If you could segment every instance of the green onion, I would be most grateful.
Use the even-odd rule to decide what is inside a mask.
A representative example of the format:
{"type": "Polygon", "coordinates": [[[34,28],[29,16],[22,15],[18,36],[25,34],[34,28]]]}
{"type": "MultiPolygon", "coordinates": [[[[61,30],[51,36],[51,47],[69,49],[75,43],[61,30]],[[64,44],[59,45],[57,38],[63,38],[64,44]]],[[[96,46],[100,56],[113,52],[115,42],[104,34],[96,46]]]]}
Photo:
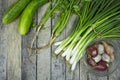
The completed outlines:
{"type": "Polygon", "coordinates": [[[93,0],[89,2],[80,2],[84,5],[82,5],[81,13],[78,15],[80,18],[78,22],[79,25],[76,25],[75,29],[72,32],[66,39],[60,42],[58,47],[55,51],[56,54],[59,54],[61,51],[65,51],[62,53],[62,57],[66,57],[66,59],[71,65],[71,70],[74,70],[77,64],[77,63],[83,56],[85,52],[86,48],[90,42],[98,38],[98,37],[105,38],[120,38],[120,30],[119,32],[120,26],[119,22],[120,16],[120,3],[118,3],[118,0],[93,0]]]}

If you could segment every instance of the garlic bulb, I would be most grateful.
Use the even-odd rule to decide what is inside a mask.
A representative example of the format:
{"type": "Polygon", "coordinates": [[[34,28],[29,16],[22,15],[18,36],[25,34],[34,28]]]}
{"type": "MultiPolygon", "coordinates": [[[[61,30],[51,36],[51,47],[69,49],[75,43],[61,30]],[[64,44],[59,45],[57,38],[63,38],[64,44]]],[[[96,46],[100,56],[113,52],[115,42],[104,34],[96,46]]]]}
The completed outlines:
{"type": "Polygon", "coordinates": [[[99,63],[98,61],[98,63],[95,67],[95,69],[102,71],[108,70],[107,69],[108,67],[106,62],[101,60],[99,63]]]}
{"type": "Polygon", "coordinates": [[[87,61],[88,64],[93,67],[97,64],[96,63],[92,58],[88,58],[87,61]]]}
{"type": "Polygon", "coordinates": [[[96,57],[98,54],[97,45],[95,44],[87,48],[87,53],[92,57],[96,57]]]}
{"type": "Polygon", "coordinates": [[[102,42],[105,48],[106,53],[110,56],[112,62],[114,59],[114,48],[110,45],[105,42],[102,42]]]}
{"type": "Polygon", "coordinates": [[[110,63],[111,61],[111,59],[109,55],[105,53],[103,54],[102,55],[102,60],[107,62],[110,63]]]}
{"type": "Polygon", "coordinates": [[[97,63],[102,59],[101,55],[98,54],[97,56],[92,59],[97,63]]]}
{"type": "Polygon", "coordinates": [[[103,54],[104,52],[104,46],[101,44],[99,44],[98,47],[98,54],[103,54]]]}

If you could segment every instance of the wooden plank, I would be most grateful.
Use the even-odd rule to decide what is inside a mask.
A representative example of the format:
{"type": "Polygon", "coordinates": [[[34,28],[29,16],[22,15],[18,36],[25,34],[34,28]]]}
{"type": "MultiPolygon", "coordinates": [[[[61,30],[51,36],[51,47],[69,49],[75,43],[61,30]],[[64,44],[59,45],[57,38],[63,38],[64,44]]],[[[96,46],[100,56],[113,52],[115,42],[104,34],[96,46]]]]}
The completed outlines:
{"type": "MultiPolygon", "coordinates": [[[[10,25],[5,26],[8,27],[5,29],[7,29],[5,33],[6,33],[7,41],[6,40],[7,46],[6,45],[7,55],[7,80],[21,80],[21,36],[19,35],[17,30],[18,20],[14,21],[15,22],[8,24],[10,25]]],[[[17,0],[8,0],[8,7],[16,1],[17,0]]]]}
{"type": "Polygon", "coordinates": [[[119,66],[116,71],[109,75],[109,80],[120,80],[120,66],[119,66]]]}
{"type": "Polygon", "coordinates": [[[85,62],[85,56],[82,57],[80,61],[80,80],[98,80],[94,78],[94,75],[91,74],[89,75],[89,72],[86,66],[86,62],[85,62]],[[90,76],[90,77],[89,76],[90,76]],[[93,78],[93,79],[92,79],[93,78]]]}
{"type": "MultiPolygon", "coordinates": [[[[50,63],[51,53],[50,55],[51,51],[50,47],[45,49],[39,50],[36,52],[40,55],[37,56],[37,80],[50,80],[50,63]]],[[[48,20],[46,24],[45,25],[45,29],[41,30],[37,40],[37,46],[43,46],[47,44],[49,42],[51,34],[51,20],[48,20]]],[[[38,10],[38,14],[39,12],[38,17],[38,22],[39,24],[40,20],[44,14],[47,8],[48,4],[45,5],[41,8],[38,10]]]]}
{"type": "MultiPolygon", "coordinates": [[[[32,45],[31,44],[31,42],[35,33],[36,29],[37,28],[32,28],[27,35],[22,37],[22,80],[36,80],[37,78],[37,73],[36,60],[36,56],[33,56],[29,57],[29,55],[27,47],[28,46],[32,45]]],[[[37,20],[38,16],[37,10],[36,13],[33,19],[33,23],[37,24],[37,20]]],[[[36,47],[36,42],[35,40],[33,47],[36,47]]],[[[31,51],[34,53],[32,54],[36,54],[36,50],[31,51]]]]}
{"type": "MultiPolygon", "coordinates": [[[[56,57],[52,57],[51,62],[51,80],[65,80],[66,76],[66,67],[65,60],[58,56],[59,57],[54,58],[56,57]]],[[[55,42],[58,41],[60,41],[64,39],[65,37],[65,28],[64,30],[61,34],[56,40],[55,42]]],[[[52,53],[50,54],[54,55],[54,52],[56,48],[57,47],[53,46],[52,46],[51,50],[52,48],[52,53]]],[[[57,16],[55,16],[55,19],[52,19],[52,26],[54,26],[57,16]]]]}
{"type": "Polygon", "coordinates": [[[75,72],[71,72],[69,68],[67,66],[66,69],[66,80],[79,80],[79,78],[80,74],[79,76],[80,71],[79,73],[80,66],[79,68],[79,63],[78,63],[75,70],[73,71],[75,72]]]}
{"type": "MultiPolygon", "coordinates": [[[[36,80],[36,56],[30,57],[29,56],[28,50],[27,50],[26,46],[30,46],[30,44],[32,40],[33,36],[35,32],[35,29],[32,29],[27,35],[22,38],[22,80],[36,80]]],[[[34,48],[36,46],[36,42],[35,41],[34,48]]],[[[36,51],[33,51],[33,53],[36,53],[36,51]]],[[[34,21],[36,21],[35,19],[34,21]]]]}
{"type": "MultiPolygon", "coordinates": [[[[120,63],[119,59],[115,62],[117,63],[117,67],[115,64],[114,68],[115,66],[114,71],[114,72],[109,75],[109,80],[120,80],[120,63]]],[[[116,41],[115,44],[115,45],[119,47],[116,48],[120,50],[120,41],[116,41]]],[[[119,54],[119,53],[120,52],[116,53],[119,54]]],[[[119,56],[119,55],[118,54],[118,56],[119,56]]]]}
{"type": "MultiPolygon", "coordinates": [[[[79,80],[79,70],[80,66],[79,68],[79,63],[78,63],[76,68],[74,72],[73,73],[69,70],[71,69],[67,67],[67,64],[66,67],[66,80],[79,80]]],[[[72,16],[66,27],[66,34],[65,32],[67,38],[68,35],[69,37],[69,35],[71,32],[74,26],[74,23],[77,17],[75,14],[74,16],[72,16]]]]}
{"type": "Polygon", "coordinates": [[[6,8],[7,3],[6,0],[0,0],[0,79],[2,80],[6,80],[6,63],[7,53],[6,46],[7,46],[6,39],[7,41],[6,34],[6,26],[2,24],[2,18],[4,11],[6,8]]]}
{"type": "Polygon", "coordinates": [[[107,76],[103,77],[98,76],[91,74],[89,74],[89,80],[108,80],[108,77],[107,76]]]}
{"type": "MultiPolygon", "coordinates": [[[[65,60],[58,56],[59,57],[54,58],[53,56],[52,58],[51,62],[52,60],[51,65],[52,63],[51,68],[51,80],[65,80],[66,76],[66,67],[65,60]]],[[[64,37],[66,37],[64,35],[65,31],[63,31],[62,36],[59,37],[56,41],[60,40],[64,37]]],[[[54,54],[55,48],[56,47],[52,46],[52,54],[54,54]]]]}
{"type": "MultiPolygon", "coordinates": [[[[80,62],[80,80],[88,80],[88,74],[84,63],[84,59],[81,59],[80,62]]],[[[94,79],[93,78],[93,80],[94,80],[94,79]]],[[[96,79],[95,78],[95,80],[96,80],[96,79]]]]}

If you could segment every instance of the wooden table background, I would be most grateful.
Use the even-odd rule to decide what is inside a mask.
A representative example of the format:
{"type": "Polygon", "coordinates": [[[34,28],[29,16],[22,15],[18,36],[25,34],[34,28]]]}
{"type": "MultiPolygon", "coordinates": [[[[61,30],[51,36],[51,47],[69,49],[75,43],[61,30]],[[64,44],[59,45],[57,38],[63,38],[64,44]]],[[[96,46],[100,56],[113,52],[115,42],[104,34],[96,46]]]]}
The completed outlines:
{"type": "MultiPolygon", "coordinates": [[[[38,51],[34,51],[34,53],[41,53],[40,55],[32,57],[31,57],[29,61],[28,52],[25,46],[29,45],[36,30],[36,28],[32,29],[26,36],[20,36],[17,30],[18,23],[19,19],[18,19],[11,23],[7,25],[3,25],[1,20],[3,15],[7,8],[15,2],[18,0],[0,0],[0,80],[120,80],[120,68],[119,68],[112,74],[108,76],[103,77],[99,77],[91,74],[86,71],[83,64],[82,59],[79,63],[74,73],[70,73],[70,70],[66,66],[65,60],[60,58],[61,57],[55,57],[57,58],[52,57],[52,55],[54,51],[55,48],[52,46],[49,48],[42,50],[38,51]]],[[[51,26],[54,24],[55,20],[56,19],[49,19],[49,20],[46,24],[47,28],[41,31],[34,45],[35,47],[37,46],[41,46],[45,45],[49,41],[51,34],[51,26]]],[[[39,23],[40,19],[44,12],[47,5],[45,7],[39,8],[33,20],[34,22],[39,23]]],[[[67,27],[62,33],[62,35],[56,40],[58,41],[63,39],[68,35],[71,28],[69,27],[73,25],[72,24],[70,21],[68,24],[69,28],[67,27]]],[[[72,17],[71,21],[75,21],[73,20],[76,18],[72,17]]]]}

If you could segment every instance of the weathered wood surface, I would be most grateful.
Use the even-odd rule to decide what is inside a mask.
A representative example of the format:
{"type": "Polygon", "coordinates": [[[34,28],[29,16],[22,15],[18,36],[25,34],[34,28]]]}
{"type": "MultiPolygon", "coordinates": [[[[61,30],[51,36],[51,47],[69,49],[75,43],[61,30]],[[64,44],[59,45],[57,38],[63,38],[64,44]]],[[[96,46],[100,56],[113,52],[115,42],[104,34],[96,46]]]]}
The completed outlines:
{"type": "MultiPolygon", "coordinates": [[[[120,67],[112,74],[108,76],[104,77],[99,77],[92,74],[88,73],[84,66],[83,61],[81,60],[76,69],[74,73],[71,73],[65,62],[65,60],[60,58],[59,56],[55,58],[53,55],[55,48],[56,47],[52,46],[49,48],[43,50],[37,51],[33,51],[35,54],[40,53],[38,56],[34,56],[30,58],[29,59],[27,48],[26,50],[26,46],[30,45],[30,43],[34,34],[36,30],[36,28],[32,29],[26,36],[20,36],[17,31],[17,27],[19,19],[18,19],[11,23],[7,25],[3,25],[2,22],[2,17],[6,9],[15,2],[18,0],[0,0],[0,80],[120,80],[120,67]]],[[[51,36],[51,30],[53,25],[54,25],[56,18],[54,19],[50,19],[46,24],[47,28],[45,30],[41,30],[37,39],[34,45],[34,47],[38,46],[42,46],[46,44],[49,40],[51,36]]],[[[75,15],[68,24],[69,27],[65,28],[61,35],[56,41],[62,40],[63,39],[68,35],[72,25],[74,25],[70,22],[74,21],[75,15]]],[[[39,23],[41,17],[45,11],[45,9],[47,6],[46,4],[44,7],[40,8],[39,9],[36,13],[36,14],[33,20],[34,22],[39,23]]]]}
{"type": "MultiPolygon", "coordinates": [[[[56,56],[58,57],[51,57],[51,80],[65,80],[65,73],[66,69],[65,65],[66,65],[63,58],[62,60],[60,56],[56,56]]],[[[60,40],[64,39],[65,35],[65,30],[64,30],[56,41],[60,41],[60,40]],[[61,36],[62,35],[64,36],[61,36]]],[[[52,52],[51,50],[51,55],[53,56],[55,48],[53,45],[51,48],[52,52]]],[[[57,16],[55,16],[55,19],[52,19],[52,25],[53,27],[57,18],[57,16]]]]}
{"type": "MultiPolygon", "coordinates": [[[[33,37],[34,33],[35,33],[36,29],[32,29],[27,35],[22,37],[21,45],[22,49],[21,51],[22,57],[20,58],[22,58],[21,62],[22,62],[21,68],[22,72],[21,75],[22,73],[22,80],[36,80],[36,71],[37,73],[36,69],[37,71],[36,66],[36,60],[37,62],[36,57],[33,57],[29,58],[28,51],[26,47],[27,46],[29,46],[33,37]]],[[[33,20],[36,24],[37,18],[36,20],[37,15],[38,14],[36,14],[33,20]]],[[[36,42],[35,41],[34,48],[36,46],[36,42]]],[[[33,51],[33,53],[36,53],[36,51],[33,51]]]]}
{"type": "MultiPolygon", "coordinates": [[[[6,74],[6,77],[8,80],[21,80],[21,37],[18,33],[17,30],[17,26],[18,20],[14,21],[15,22],[8,24],[10,25],[1,26],[0,37],[2,38],[0,38],[2,42],[0,42],[1,43],[2,43],[1,48],[2,52],[1,50],[0,53],[2,58],[0,58],[0,60],[3,59],[2,63],[3,62],[6,64],[1,63],[3,64],[0,65],[4,65],[2,69],[4,70],[6,74]],[[3,68],[7,68],[5,70],[3,68]],[[3,44],[4,43],[6,44],[3,44]],[[4,56],[5,55],[7,56],[4,56]]],[[[2,0],[0,4],[1,4],[1,5],[0,5],[2,8],[0,9],[4,9],[4,6],[7,6],[5,7],[7,8],[15,2],[17,0],[8,0],[6,1],[2,0]],[[2,5],[3,5],[3,6],[1,6],[2,5]]],[[[0,11],[3,13],[5,12],[0,11]]],[[[4,80],[5,80],[5,78],[3,79],[4,80]]],[[[3,15],[2,13],[1,15],[3,15]]],[[[1,79],[2,80],[2,77],[1,79]]]]}
{"type": "Polygon", "coordinates": [[[7,78],[6,73],[6,67],[7,53],[6,47],[7,45],[7,39],[6,34],[7,36],[6,29],[5,27],[7,26],[2,25],[2,19],[1,21],[2,17],[2,16],[6,8],[6,6],[2,4],[7,2],[5,1],[7,0],[2,1],[4,0],[0,0],[0,79],[2,80],[6,80],[6,76],[7,78]],[[4,34],[3,35],[3,33],[4,33],[4,34]]]}

